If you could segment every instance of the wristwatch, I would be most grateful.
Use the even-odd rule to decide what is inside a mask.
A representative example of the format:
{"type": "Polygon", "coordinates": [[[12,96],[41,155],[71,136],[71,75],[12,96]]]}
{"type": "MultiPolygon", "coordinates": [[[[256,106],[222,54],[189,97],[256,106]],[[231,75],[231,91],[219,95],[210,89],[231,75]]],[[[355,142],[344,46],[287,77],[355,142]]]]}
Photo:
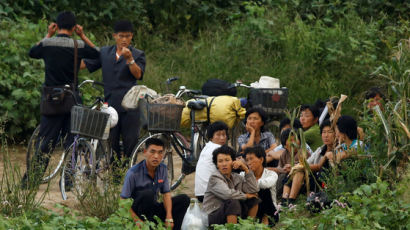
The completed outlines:
{"type": "Polygon", "coordinates": [[[131,65],[135,63],[135,60],[132,60],[132,61],[127,64],[130,65],[131,65]]]}
{"type": "Polygon", "coordinates": [[[165,222],[172,223],[174,223],[174,220],[172,219],[166,219],[165,222]]]}

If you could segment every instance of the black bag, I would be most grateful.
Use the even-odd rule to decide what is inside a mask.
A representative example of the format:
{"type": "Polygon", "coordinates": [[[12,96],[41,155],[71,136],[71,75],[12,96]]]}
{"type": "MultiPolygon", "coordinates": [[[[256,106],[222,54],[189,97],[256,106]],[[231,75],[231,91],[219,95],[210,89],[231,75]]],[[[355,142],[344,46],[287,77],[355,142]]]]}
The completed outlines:
{"type": "Polygon", "coordinates": [[[232,96],[236,96],[237,92],[237,91],[236,87],[231,87],[230,83],[223,80],[217,79],[209,79],[203,84],[202,89],[202,93],[203,95],[214,96],[220,96],[225,95],[232,96]]]}
{"type": "Polygon", "coordinates": [[[74,39],[74,84],[71,86],[68,85],[64,86],[43,86],[41,99],[40,106],[40,111],[42,115],[57,115],[66,114],[70,113],[72,106],[78,104],[76,99],[77,79],[77,52],[78,46],[77,41],[74,39]]]}

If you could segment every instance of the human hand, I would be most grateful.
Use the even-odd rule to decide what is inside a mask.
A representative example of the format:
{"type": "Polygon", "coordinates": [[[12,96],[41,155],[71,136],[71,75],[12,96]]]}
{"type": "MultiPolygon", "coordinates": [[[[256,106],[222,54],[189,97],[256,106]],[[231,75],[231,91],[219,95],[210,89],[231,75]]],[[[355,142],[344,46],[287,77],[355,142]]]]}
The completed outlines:
{"type": "Polygon", "coordinates": [[[290,172],[292,167],[291,166],[290,164],[285,164],[284,168],[283,168],[286,173],[289,173],[290,172]]]}
{"type": "Polygon", "coordinates": [[[235,169],[239,169],[245,171],[245,173],[248,173],[249,171],[248,167],[246,165],[243,160],[236,160],[232,162],[232,168],[235,169]]]}
{"type": "Polygon", "coordinates": [[[81,38],[83,38],[84,34],[83,29],[83,27],[77,24],[75,27],[75,31],[77,35],[81,38]]]}
{"type": "Polygon", "coordinates": [[[246,128],[247,132],[251,133],[255,131],[256,130],[247,123],[246,124],[246,128]]]}
{"type": "MultiPolygon", "coordinates": [[[[173,229],[174,225],[174,222],[170,222],[166,220],[168,220],[167,218],[165,221],[165,225],[168,229],[169,228],[173,229]]],[[[171,218],[170,220],[172,220],[171,218]]]]}
{"type": "Polygon", "coordinates": [[[257,193],[246,193],[245,196],[246,194],[246,199],[257,198],[258,197],[257,193]]]}
{"type": "Polygon", "coordinates": [[[126,60],[131,61],[133,60],[132,54],[130,50],[128,48],[124,47],[121,49],[121,54],[126,60]]]}
{"type": "Polygon", "coordinates": [[[325,153],[325,159],[326,157],[329,161],[333,161],[333,152],[329,152],[331,151],[325,153]]]}
{"type": "Polygon", "coordinates": [[[48,32],[47,37],[52,37],[54,35],[58,28],[57,24],[53,22],[54,23],[51,23],[48,27],[48,32]]]}

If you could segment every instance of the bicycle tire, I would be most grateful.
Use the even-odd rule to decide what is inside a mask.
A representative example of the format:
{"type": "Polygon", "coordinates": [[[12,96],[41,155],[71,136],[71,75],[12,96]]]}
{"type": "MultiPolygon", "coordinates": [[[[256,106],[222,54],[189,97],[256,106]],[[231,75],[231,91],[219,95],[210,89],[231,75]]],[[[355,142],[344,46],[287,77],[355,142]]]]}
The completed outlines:
{"type": "Polygon", "coordinates": [[[187,142],[185,138],[182,134],[176,132],[174,133],[156,133],[148,136],[143,139],[134,149],[130,162],[130,168],[144,159],[141,158],[137,156],[142,154],[145,147],[145,142],[150,138],[158,138],[164,141],[165,147],[164,153],[164,157],[162,162],[167,166],[168,174],[168,178],[170,185],[171,190],[173,190],[179,186],[185,176],[182,172],[182,162],[185,161],[189,154],[189,150],[187,142]],[[175,170],[174,161],[181,162],[180,170],[175,170]],[[177,144],[173,143],[176,139],[178,142],[177,144]],[[177,154],[178,150],[181,155],[177,154]]]}
{"type": "MultiPolygon", "coordinates": [[[[45,171],[44,175],[42,175],[41,183],[46,183],[55,177],[58,173],[63,163],[65,155],[65,149],[64,151],[63,141],[60,136],[57,138],[57,142],[55,148],[51,151],[50,155],[50,159],[47,167],[45,171]]],[[[30,172],[30,168],[33,164],[32,159],[36,150],[37,143],[38,139],[38,135],[40,130],[40,125],[38,125],[34,131],[30,138],[27,146],[26,159],[26,168],[27,172],[30,172]]]]}
{"type": "Polygon", "coordinates": [[[68,148],[64,162],[61,172],[60,189],[63,200],[67,200],[68,196],[67,192],[70,190],[66,186],[66,180],[68,179],[72,182],[71,188],[77,197],[83,197],[88,189],[93,189],[93,183],[94,185],[96,180],[95,175],[95,169],[96,163],[94,150],[87,139],[79,138],[68,148]]]}
{"type": "Polygon", "coordinates": [[[97,140],[94,140],[99,142],[95,145],[92,144],[92,146],[96,146],[95,152],[96,166],[95,170],[96,176],[96,188],[100,188],[104,191],[106,191],[112,176],[112,170],[111,172],[112,167],[111,162],[114,150],[112,149],[110,144],[109,141],[104,141],[96,139],[97,140]]]}

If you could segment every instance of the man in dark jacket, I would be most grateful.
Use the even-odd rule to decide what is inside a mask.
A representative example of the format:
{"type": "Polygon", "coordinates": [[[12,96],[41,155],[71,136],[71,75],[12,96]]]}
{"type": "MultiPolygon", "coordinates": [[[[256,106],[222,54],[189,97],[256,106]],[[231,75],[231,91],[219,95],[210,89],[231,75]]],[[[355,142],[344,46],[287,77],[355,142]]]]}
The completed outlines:
{"type": "MultiPolygon", "coordinates": [[[[98,58],[99,52],[91,41],[85,35],[81,26],[76,24],[75,15],[71,12],[61,12],[56,19],[56,23],[51,23],[48,28],[48,32],[45,38],[32,47],[29,52],[30,58],[43,59],[45,64],[45,80],[43,85],[48,87],[70,85],[74,84],[74,41],[71,37],[74,32],[82,39],[77,41],[78,46],[77,69],[78,71],[81,59],[86,58],[98,58]],[[53,36],[57,31],[57,36],[53,36]]],[[[36,146],[36,151],[33,157],[32,168],[28,171],[31,177],[41,179],[47,167],[48,163],[49,155],[53,150],[59,135],[65,139],[64,146],[66,149],[73,141],[73,137],[70,133],[70,112],[65,114],[51,115],[41,115],[40,125],[40,129],[36,146]],[[33,175],[30,174],[33,171],[33,175]]],[[[23,179],[23,187],[27,185],[27,172],[23,179]]]]}
{"type": "Polygon", "coordinates": [[[146,61],[144,52],[131,46],[131,42],[133,37],[133,27],[130,21],[123,20],[115,23],[113,36],[117,44],[110,46],[102,47],[100,56],[95,60],[85,59],[80,68],[87,68],[91,73],[101,68],[103,77],[105,99],[109,105],[113,107],[117,110],[119,117],[118,124],[111,131],[112,146],[120,158],[120,145],[119,147],[120,136],[122,136],[125,157],[130,157],[132,151],[138,140],[140,126],[139,117],[139,113],[135,110],[126,110],[120,105],[124,96],[130,88],[137,84],[137,80],[142,80],[144,74],[146,61]]]}

